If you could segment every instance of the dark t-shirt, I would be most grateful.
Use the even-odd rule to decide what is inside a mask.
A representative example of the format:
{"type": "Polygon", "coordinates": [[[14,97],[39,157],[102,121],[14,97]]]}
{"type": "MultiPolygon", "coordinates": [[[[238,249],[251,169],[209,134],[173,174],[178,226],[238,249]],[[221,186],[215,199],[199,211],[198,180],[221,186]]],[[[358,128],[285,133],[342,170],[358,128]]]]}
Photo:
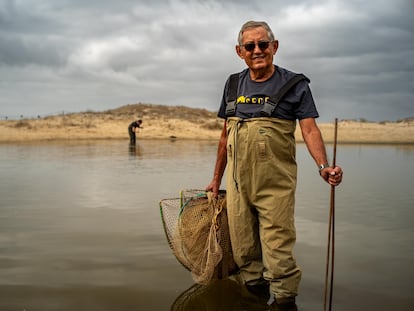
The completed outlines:
{"type": "MultiPolygon", "coordinates": [[[[295,75],[295,73],[275,65],[275,71],[271,78],[263,82],[256,82],[251,80],[248,68],[239,73],[239,81],[236,104],[236,116],[245,119],[259,116],[264,104],[268,98],[276,94],[279,89],[286,83],[289,78],[295,75]]],[[[315,118],[319,117],[308,83],[309,82],[303,80],[294,86],[282,99],[273,113],[272,117],[291,120],[310,118],[315,118]]],[[[226,118],[225,112],[226,108],[227,98],[229,90],[229,79],[227,79],[224,90],[221,105],[217,116],[221,118],[226,118]]]]}

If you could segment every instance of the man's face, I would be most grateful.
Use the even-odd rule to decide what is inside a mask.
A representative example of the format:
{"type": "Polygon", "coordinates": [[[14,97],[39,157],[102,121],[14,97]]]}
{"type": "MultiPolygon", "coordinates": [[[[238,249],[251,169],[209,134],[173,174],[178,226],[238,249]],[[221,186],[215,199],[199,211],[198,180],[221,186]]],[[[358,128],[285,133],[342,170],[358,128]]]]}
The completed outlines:
{"type": "Polygon", "coordinates": [[[267,32],[263,27],[256,27],[244,31],[242,39],[242,46],[236,46],[236,51],[240,58],[244,59],[247,66],[252,70],[261,70],[269,68],[273,65],[273,57],[276,53],[278,46],[278,41],[269,42],[271,41],[268,37],[267,32]]]}

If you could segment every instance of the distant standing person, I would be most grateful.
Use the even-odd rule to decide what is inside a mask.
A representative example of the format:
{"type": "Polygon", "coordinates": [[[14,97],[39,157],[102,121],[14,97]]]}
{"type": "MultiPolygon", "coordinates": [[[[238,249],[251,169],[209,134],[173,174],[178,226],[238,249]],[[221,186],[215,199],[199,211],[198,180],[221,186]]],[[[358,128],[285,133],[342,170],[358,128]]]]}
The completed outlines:
{"type": "Polygon", "coordinates": [[[131,145],[135,145],[136,143],[136,129],[138,128],[142,128],[141,123],[142,125],[142,120],[140,119],[135,121],[134,121],[128,126],[128,130],[130,138],[130,143],[131,145]]]}

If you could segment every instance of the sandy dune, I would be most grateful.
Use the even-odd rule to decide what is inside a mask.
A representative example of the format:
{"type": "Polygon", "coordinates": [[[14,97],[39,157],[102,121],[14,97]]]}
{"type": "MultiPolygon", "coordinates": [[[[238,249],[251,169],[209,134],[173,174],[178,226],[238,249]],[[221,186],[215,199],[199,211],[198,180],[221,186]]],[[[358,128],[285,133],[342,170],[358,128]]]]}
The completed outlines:
{"type": "MultiPolygon", "coordinates": [[[[181,106],[175,107],[145,104],[126,105],[116,109],[100,112],[86,112],[48,117],[35,119],[5,120],[0,121],[0,143],[48,140],[106,139],[129,139],[127,128],[130,123],[137,118],[141,118],[143,122],[143,127],[137,135],[137,139],[168,139],[172,137],[179,139],[197,139],[214,140],[219,138],[223,120],[216,118],[216,113],[201,109],[190,108],[181,106]]],[[[409,119],[397,122],[380,122],[338,121],[338,143],[364,143],[393,144],[397,143],[408,144],[414,143],[414,119],[409,119]]],[[[319,123],[325,142],[332,142],[334,135],[334,123],[319,123]]],[[[302,141],[302,137],[298,126],[296,133],[297,141],[302,141]]]]}

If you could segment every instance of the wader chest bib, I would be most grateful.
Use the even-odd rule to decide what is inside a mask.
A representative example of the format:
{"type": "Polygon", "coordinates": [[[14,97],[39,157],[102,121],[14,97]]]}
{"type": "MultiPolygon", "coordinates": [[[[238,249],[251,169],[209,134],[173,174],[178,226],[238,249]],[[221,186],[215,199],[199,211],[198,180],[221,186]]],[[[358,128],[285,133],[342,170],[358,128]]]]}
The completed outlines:
{"type": "Polygon", "coordinates": [[[227,118],[227,206],[229,217],[230,234],[236,263],[241,269],[241,275],[245,282],[257,280],[263,275],[270,283],[272,292],[278,297],[296,296],[300,279],[301,273],[293,257],[292,252],[296,238],[294,222],[294,206],[297,170],[295,155],[296,150],[294,133],[297,121],[265,117],[243,120],[235,117],[227,118]]]}

